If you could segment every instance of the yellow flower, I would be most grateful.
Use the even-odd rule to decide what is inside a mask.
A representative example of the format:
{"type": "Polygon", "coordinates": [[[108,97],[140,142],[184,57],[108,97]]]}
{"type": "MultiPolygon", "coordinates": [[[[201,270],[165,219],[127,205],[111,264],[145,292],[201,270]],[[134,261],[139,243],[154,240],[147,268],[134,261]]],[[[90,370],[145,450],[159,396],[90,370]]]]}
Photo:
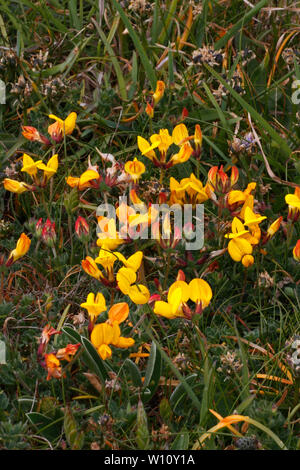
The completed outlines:
{"type": "Polygon", "coordinates": [[[245,255],[251,255],[253,250],[251,243],[245,238],[250,235],[248,230],[246,230],[243,223],[235,216],[232,223],[232,233],[225,235],[225,237],[231,239],[228,245],[228,251],[232,259],[237,262],[241,261],[245,255]]]}
{"type": "Polygon", "coordinates": [[[293,194],[288,194],[285,196],[285,200],[288,205],[297,209],[300,210],[300,187],[296,188],[295,189],[295,193],[293,194]]]}
{"type": "Polygon", "coordinates": [[[202,182],[192,173],[189,178],[185,178],[178,182],[175,178],[171,177],[170,180],[170,192],[171,190],[170,202],[171,204],[175,203],[184,204],[190,204],[194,205],[198,203],[200,204],[208,199],[207,188],[203,186],[202,182]]]}
{"type": "Polygon", "coordinates": [[[61,140],[64,134],[68,135],[72,134],[76,124],[77,115],[75,112],[71,112],[64,121],[60,118],[52,114],[49,115],[50,118],[55,120],[56,122],[48,127],[48,131],[52,138],[57,141],[61,140]]]}
{"type": "Polygon", "coordinates": [[[143,252],[142,251],[138,251],[127,259],[121,253],[117,252],[115,252],[116,257],[123,263],[126,268],[130,268],[131,269],[135,272],[140,268],[143,256],[143,252]]]}
{"type": "Polygon", "coordinates": [[[296,187],[295,190],[294,194],[289,194],[285,196],[285,200],[288,205],[288,220],[290,220],[295,223],[298,219],[300,215],[300,187],[296,187]]]}
{"type": "Polygon", "coordinates": [[[15,193],[20,194],[29,190],[30,188],[31,187],[26,184],[27,183],[21,182],[7,178],[5,178],[3,182],[4,186],[5,189],[11,192],[15,193]]]}
{"type": "Polygon", "coordinates": [[[251,255],[253,250],[252,246],[248,241],[241,237],[240,238],[236,238],[230,241],[228,245],[228,251],[232,259],[237,262],[241,261],[244,256],[247,255],[251,255]]]}
{"type": "Polygon", "coordinates": [[[184,317],[183,304],[187,302],[190,297],[190,289],[188,284],[184,281],[175,281],[170,287],[168,293],[167,302],[159,300],[155,302],[154,309],[154,313],[158,315],[163,316],[169,319],[173,319],[179,317],[184,317]]]}
{"type": "Polygon", "coordinates": [[[40,163],[38,166],[38,168],[44,171],[44,176],[47,181],[57,172],[58,166],[58,155],[56,154],[51,157],[46,166],[44,163],[40,163]]]}
{"type": "Polygon", "coordinates": [[[275,220],[268,228],[266,234],[265,233],[262,243],[264,244],[268,242],[266,241],[269,241],[279,229],[283,218],[281,215],[280,217],[275,220]]]}
{"type": "Polygon", "coordinates": [[[127,161],[124,167],[125,172],[130,174],[131,175],[133,180],[136,181],[138,180],[145,171],[145,165],[141,162],[136,159],[135,157],[133,161],[127,161]]]}
{"type": "Polygon", "coordinates": [[[155,159],[156,159],[156,155],[154,151],[151,147],[151,146],[147,140],[140,136],[138,136],[137,141],[138,147],[142,154],[143,155],[144,155],[152,161],[155,159]]]}
{"type": "Polygon", "coordinates": [[[247,190],[242,191],[238,190],[232,190],[228,193],[227,200],[229,206],[237,206],[244,203],[247,199],[247,198],[256,187],[256,183],[254,182],[250,182],[252,183],[249,183],[246,189],[247,190]]]}
{"type": "Polygon", "coordinates": [[[190,318],[192,313],[187,304],[189,300],[196,303],[195,314],[200,314],[210,303],[212,296],[212,290],[208,283],[202,279],[198,278],[194,278],[188,285],[184,280],[177,280],[170,286],[167,298],[167,302],[159,300],[155,302],[154,309],[154,313],[158,315],[163,316],[169,319],[173,319],[177,317],[183,317],[190,318]]]}
{"type": "Polygon", "coordinates": [[[181,123],[174,128],[172,135],[173,141],[176,145],[181,146],[193,140],[194,144],[194,147],[197,155],[200,156],[200,151],[202,144],[202,134],[201,129],[199,124],[196,124],[195,129],[195,134],[190,136],[186,127],[185,124],[181,123]]]}
{"type": "Polygon", "coordinates": [[[169,135],[169,131],[166,129],[160,129],[159,134],[154,134],[150,137],[151,145],[152,143],[152,148],[158,148],[159,152],[160,152],[161,156],[165,158],[165,156],[170,146],[172,145],[173,141],[172,137],[169,135]]]}
{"type": "Polygon", "coordinates": [[[196,124],[195,129],[194,139],[194,143],[197,151],[199,148],[201,148],[202,144],[202,132],[199,124],[196,124]]]}
{"type": "Polygon", "coordinates": [[[10,265],[17,260],[25,255],[28,251],[30,247],[31,241],[28,236],[24,233],[23,232],[17,242],[16,249],[12,250],[9,256],[8,260],[6,264],[10,265]]]}
{"type": "Polygon", "coordinates": [[[211,300],[213,294],[211,288],[208,283],[204,280],[199,278],[194,278],[189,284],[190,298],[193,302],[197,304],[201,304],[201,308],[202,310],[208,306],[211,300]]]}
{"type": "Polygon", "coordinates": [[[173,141],[177,146],[181,146],[183,145],[190,140],[189,134],[185,124],[182,123],[178,125],[173,129],[172,136],[173,141]]]}
{"type": "Polygon", "coordinates": [[[151,160],[156,166],[167,169],[176,164],[186,162],[190,157],[193,151],[193,149],[189,142],[185,141],[181,144],[181,138],[182,128],[177,129],[178,125],[174,130],[176,143],[167,129],[160,129],[159,134],[153,134],[150,138],[150,143],[145,139],[138,135],[138,147],[142,154],[151,160]],[[179,146],[179,152],[171,156],[168,162],[167,160],[167,154],[169,147],[174,143],[179,146]],[[157,149],[160,155],[158,156],[154,149],[157,149]]]}
{"type": "Polygon", "coordinates": [[[121,267],[116,276],[117,282],[119,288],[123,294],[128,295],[133,302],[138,305],[147,303],[150,297],[150,293],[146,286],[139,284],[135,284],[137,277],[136,273],[133,269],[125,267],[121,267]]]}
{"type": "Polygon", "coordinates": [[[126,348],[130,347],[135,343],[134,339],[122,337],[119,325],[117,321],[115,321],[112,326],[108,323],[102,323],[95,326],[92,331],[91,336],[91,341],[95,348],[97,349],[98,353],[103,360],[109,359],[112,355],[112,351],[109,345],[121,348],[126,348]]]}
{"type": "Polygon", "coordinates": [[[250,227],[253,225],[259,224],[260,223],[265,219],[268,217],[264,216],[260,216],[259,214],[255,214],[251,208],[247,207],[245,209],[244,221],[244,225],[246,225],[250,227]]]}
{"type": "Polygon", "coordinates": [[[115,253],[110,251],[111,250],[101,248],[98,256],[95,260],[96,263],[101,265],[105,270],[107,274],[108,280],[112,281],[113,279],[113,266],[117,258],[115,253]]]}
{"type": "Polygon", "coordinates": [[[193,152],[193,150],[189,143],[185,143],[184,145],[180,147],[180,149],[178,153],[173,155],[170,160],[169,162],[169,166],[171,164],[173,165],[186,162],[190,157],[193,152]]]}
{"type": "Polygon", "coordinates": [[[21,170],[23,172],[24,172],[28,173],[31,177],[35,177],[37,173],[38,166],[42,163],[42,160],[39,160],[35,162],[30,156],[25,153],[23,155],[23,166],[21,170]]]}
{"type": "Polygon", "coordinates": [[[86,170],[79,178],[70,176],[66,178],[66,181],[69,186],[73,188],[76,187],[79,191],[83,190],[87,188],[93,187],[93,181],[97,181],[101,178],[100,177],[99,173],[95,170],[86,170]]]}
{"type": "Polygon", "coordinates": [[[96,296],[96,298],[94,293],[90,293],[88,294],[86,302],[82,303],[80,306],[88,311],[89,316],[91,317],[91,320],[93,323],[100,313],[107,310],[105,298],[104,298],[103,294],[98,292],[96,296]]]}

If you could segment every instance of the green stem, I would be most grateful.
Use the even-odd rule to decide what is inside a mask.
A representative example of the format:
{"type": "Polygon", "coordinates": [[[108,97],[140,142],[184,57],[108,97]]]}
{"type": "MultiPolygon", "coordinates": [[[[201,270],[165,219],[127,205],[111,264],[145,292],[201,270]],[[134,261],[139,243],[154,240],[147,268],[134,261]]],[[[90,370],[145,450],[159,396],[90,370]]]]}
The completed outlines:
{"type": "Polygon", "coordinates": [[[68,214],[68,228],[70,237],[71,249],[70,263],[73,264],[74,250],[73,244],[72,223],[72,219],[70,214],[68,214]]]}

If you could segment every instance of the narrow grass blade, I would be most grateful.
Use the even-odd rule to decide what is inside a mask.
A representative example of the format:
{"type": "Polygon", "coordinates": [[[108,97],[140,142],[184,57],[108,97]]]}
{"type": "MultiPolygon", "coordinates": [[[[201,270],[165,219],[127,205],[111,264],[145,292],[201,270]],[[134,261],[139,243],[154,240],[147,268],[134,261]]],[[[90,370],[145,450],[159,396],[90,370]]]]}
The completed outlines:
{"type": "Polygon", "coordinates": [[[155,72],[153,67],[147,56],[147,55],[138,36],[130,22],[126,14],[117,0],[112,0],[112,3],[118,12],[125,26],[126,27],[131,38],[139,55],[145,70],[145,72],[150,82],[152,89],[155,90],[156,86],[156,81],[157,81],[155,72]]]}
{"type": "Polygon", "coordinates": [[[242,29],[244,25],[248,23],[256,13],[267,4],[267,0],[262,0],[256,5],[247,13],[220,39],[216,42],[214,46],[215,50],[223,48],[227,43],[238,31],[242,29]]]}
{"type": "Polygon", "coordinates": [[[126,86],[122,71],[121,70],[119,63],[116,56],[103,31],[102,30],[94,20],[93,22],[98,32],[101,39],[102,40],[109,55],[109,57],[114,67],[116,74],[118,82],[120,95],[123,100],[127,101],[127,97],[126,86]]]}
{"type": "MultiPolygon", "coordinates": [[[[230,93],[237,102],[242,106],[244,110],[248,111],[252,118],[260,125],[263,130],[269,134],[278,145],[282,151],[285,157],[289,157],[292,151],[286,142],[273,128],[263,117],[232,88],[213,68],[206,64],[204,65],[216,79],[220,81],[223,85],[230,93]]],[[[280,154],[277,156],[280,157],[280,154]]]]}

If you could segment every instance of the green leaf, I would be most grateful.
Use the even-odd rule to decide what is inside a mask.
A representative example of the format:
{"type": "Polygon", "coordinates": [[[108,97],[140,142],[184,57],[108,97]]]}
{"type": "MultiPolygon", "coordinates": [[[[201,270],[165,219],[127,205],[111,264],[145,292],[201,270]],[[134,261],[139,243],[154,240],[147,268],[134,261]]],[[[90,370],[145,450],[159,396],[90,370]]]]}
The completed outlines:
{"type": "MultiPolygon", "coordinates": [[[[150,388],[151,392],[150,396],[147,396],[147,401],[151,398],[155,392],[158,386],[161,374],[162,361],[161,360],[161,355],[157,347],[155,342],[152,342],[150,351],[150,355],[147,364],[144,382],[143,384],[144,388],[150,388]]],[[[145,398],[143,395],[143,399],[145,398]]]]}
{"type": "Polygon", "coordinates": [[[55,440],[59,438],[61,434],[63,415],[56,419],[52,419],[40,413],[36,412],[31,412],[26,414],[27,417],[32,425],[37,429],[37,433],[43,435],[47,440],[51,441],[55,440]]]}
{"type": "Polygon", "coordinates": [[[133,384],[136,387],[142,387],[143,385],[142,378],[140,372],[138,368],[134,362],[127,358],[124,362],[124,365],[129,372],[130,373],[133,384]]]}
{"type": "Polygon", "coordinates": [[[201,407],[200,418],[200,424],[203,425],[208,414],[211,401],[210,396],[212,380],[214,369],[211,365],[207,355],[205,356],[204,365],[204,372],[203,376],[204,382],[204,387],[202,397],[201,407]]]}
{"type": "MultiPolygon", "coordinates": [[[[200,412],[201,408],[201,404],[199,400],[194,392],[190,386],[188,382],[188,378],[184,378],[182,375],[165,352],[155,340],[155,343],[161,354],[162,358],[170,368],[175,375],[181,383],[182,386],[185,390],[188,397],[193,404],[196,409],[200,412]]],[[[151,333],[148,331],[149,337],[153,337],[151,333]]],[[[197,373],[192,375],[197,376],[197,373]]]]}
{"type": "Polygon", "coordinates": [[[150,440],[148,427],[147,416],[144,407],[143,402],[139,399],[137,410],[137,420],[136,441],[138,449],[143,450],[149,449],[149,444],[150,440]]]}
{"type": "Polygon", "coordinates": [[[101,381],[105,384],[105,380],[109,378],[105,367],[102,360],[91,342],[86,338],[82,337],[81,341],[87,355],[93,364],[93,370],[101,381]]]}
{"type": "MultiPolygon", "coordinates": [[[[180,414],[180,407],[184,401],[186,401],[188,397],[187,397],[189,390],[193,390],[189,386],[194,383],[197,377],[197,374],[193,374],[185,378],[185,383],[181,383],[177,386],[173,392],[170,397],[170,404],[175,414],[180,414]]],[[[200,402],[199,404],[199,405],[201,409],[200,402]]]]}
{"type": "Polygon", "coordinates": [[[65,409],[64,426],[64,432],[68,443],[72,450],[79,450],[83,447],[84,439],[84,433],[82,432],[78,432],[77,428],[77,424],[75,419],[70,408],[65,409]]]}
{"type": "Polygon", "coordinates": [[[86,338],[80,335],[77,331],[70,327],[65,327],[61,330],[73,341],[81,344],[83,348],[83,352],[82,356],[83,360],[88,367],[94,372],[104,385],[106,379],[108,379],[108,375],[105,367],[100,357],[91,342],[86,338]]]}
{"type": "Polygon", "coordinates": [[[189,436],[188,432],[184,432],[177,435],[171,446],[171,450],[187,450],[189,445],[189,436]]]}

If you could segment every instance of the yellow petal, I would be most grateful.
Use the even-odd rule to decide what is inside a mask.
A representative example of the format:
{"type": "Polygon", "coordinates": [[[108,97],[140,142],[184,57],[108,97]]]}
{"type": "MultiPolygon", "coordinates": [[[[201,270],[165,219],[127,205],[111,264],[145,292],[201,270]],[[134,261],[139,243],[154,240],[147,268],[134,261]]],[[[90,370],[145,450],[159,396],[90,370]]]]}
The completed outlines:
{"type": "Polygon", "coordinates": [[[209,304],[211,300],[212,296],[212,291],[210,285],[204,280],[199,278],[195,278],[189,283],[190,295],[191,300],[196,303],[200,303],[201,301],[202,307],[203,309],[207,307],[209,304]]]}
{"type": "Polygon", "coordinates": [[[232,259],[237,262],[241,261],[241,260],[244,255],[251,254],[253,250],[251,245],[248,241],[243,238],[234,238],[229,242],[228,247],[228,251],[232,259]]]}

